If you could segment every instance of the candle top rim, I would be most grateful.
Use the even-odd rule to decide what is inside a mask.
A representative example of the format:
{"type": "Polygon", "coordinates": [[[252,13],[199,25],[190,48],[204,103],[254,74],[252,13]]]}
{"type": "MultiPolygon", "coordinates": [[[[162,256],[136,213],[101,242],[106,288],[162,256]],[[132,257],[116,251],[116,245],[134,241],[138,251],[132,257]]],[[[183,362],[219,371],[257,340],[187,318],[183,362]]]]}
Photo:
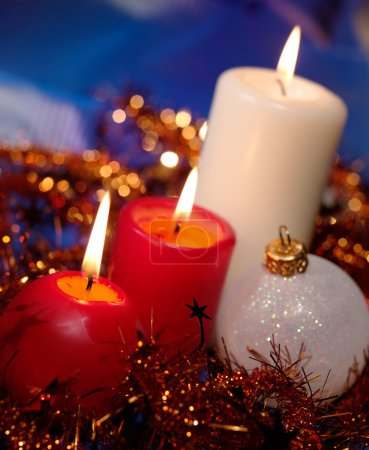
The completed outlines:
{"type": "MultiPolygon", "coordinates": [[[[148,205],[159,208],[164,207],[170,209],[173,213],[178,199],[175,197],[153,196],[148,196],[133,200],[126,204],[122,210],[128,215],[135,227],[135,231],[148,239],[154,239],[160,242],[155,236],[151,236],[137,221],[134,216],[135,210],[142,205],[144,207],[148,205]]],[[[194,214],[195,212],[204,214],[203,219],[215,220],[221,228],[221,235],[210,247],[193,247],[181,246],[169,243],[165,244],[174,249],[178,248],[186,250],[198,250],[200,251],[206,248],[213,248],[221,242],[229,241],[234,243],[235,239],[235,234],[231,225],[224,219],[217,214],[212,212],[201,206],[194,204],[193,209],[194,214]]],[[[125,215],[125,221],[127,218],[125,215]]]]}
{"type": "Polygon", "coordinates": [[[227,69],[220,76],[217,83],[226,83],[232,80],[232,89],[238,92],[243,96],[255,101],[255,97],[259,101],[263,101],[274,104],[276,107],[281,108],[285,107],[298,109],[303,107],[305,111],[310,107],[315,110],[318,104],[321,109],[332,109],[333,104],[337,108],[345,110],[347,115],[347,107],[344,101],[336,93],[324,86],[314,81],[295,74],[288,89],[286,96],[278,95],[278,85],[277,83],[278,75],[275,69],[249,66],[240,66],[227,69]]]}
{"type": "MultiPolygon", "coordinates": [[[[83,305],[95,305],[99,304],[104,305],[119,305],[125,302],[127,298],[127,296],[120,287],[108,279],[101,276],[93,276],[94,283],[98,282],[101,285],[114,292],[116,298],[112,300],[94,299],[80,298],[72,294],[68,291],[63,290],[60,285],[59,281],[64,278],[68,278],[79,277],[83,279],[87,287],[88,275],[81,271],[60,271],[53,274],[45,276],[55,278],[55,285],[60,291],[71,299],[83,305]]],[[[41,277],[40,280],[45,277],[41,277]]]]}

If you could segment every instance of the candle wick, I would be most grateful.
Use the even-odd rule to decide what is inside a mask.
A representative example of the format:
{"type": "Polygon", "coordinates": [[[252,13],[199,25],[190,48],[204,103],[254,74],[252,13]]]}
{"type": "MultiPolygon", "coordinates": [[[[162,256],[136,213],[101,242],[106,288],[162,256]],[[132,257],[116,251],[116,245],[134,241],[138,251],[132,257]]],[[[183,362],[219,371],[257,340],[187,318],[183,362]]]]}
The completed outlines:
{"type": "Polygon", "coordinates": [[[180,221],[177,221],[174,231],[175,235],[176,234],[180,231],[181,227],[181,225],[182,225],[180,221]]]}
{"type": "Polygon", "coordinates": [[[90,274],[88,274],[88,280],[86,288],[86,291],[90,291],[92,287],[93,283],[93,276],[90,274]]]}
{"type": "Polygon", "coordinates": [[[283,82],[280,78],[277,78],[277,83],[279,86],[280,87],[282,96],[286,97],[287,95],[285,84],[283,82]]]}

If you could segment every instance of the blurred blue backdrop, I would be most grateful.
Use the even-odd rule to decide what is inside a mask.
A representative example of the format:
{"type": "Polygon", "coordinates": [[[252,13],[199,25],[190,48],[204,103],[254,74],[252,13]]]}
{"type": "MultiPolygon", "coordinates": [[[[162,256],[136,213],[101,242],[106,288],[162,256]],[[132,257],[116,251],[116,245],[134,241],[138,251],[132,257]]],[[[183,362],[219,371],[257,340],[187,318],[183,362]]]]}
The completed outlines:
{"type": "MultiPolygon", "coordinates": [[[[223,70],[235,66],[254,66],[275,67],[285,41],[292,27],[298,22],[302,27],[303,38],[296,72],[323,84],[337,93],[348,103],[350,113],[340,152],[346,162],[361,158],[369,165],[369,76],[368,65],[369,43],[369,11],[366,1],[356,0],[86,0],[0,0],[1,20],[0,35],[0,137],[15,141],[25,137],[38,143],[66,146],[78,151],[96,144],[95,128],[101,109],[108,107],[101,96],[114,96],[131,87],[140,92],[149,92],[151,102],[158,107],[186,107],[204,117],[208,114],[216,79],[223,70]]],[[[365,173],[369,182],[369,168],[365,173]]]]}

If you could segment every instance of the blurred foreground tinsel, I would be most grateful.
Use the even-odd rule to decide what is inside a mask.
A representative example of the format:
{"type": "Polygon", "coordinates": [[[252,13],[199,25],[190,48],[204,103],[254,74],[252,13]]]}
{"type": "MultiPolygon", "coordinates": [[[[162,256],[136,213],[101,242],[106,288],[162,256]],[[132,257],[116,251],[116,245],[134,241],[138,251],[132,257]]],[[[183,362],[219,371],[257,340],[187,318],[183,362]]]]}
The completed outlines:
{"type": "MultiPolygon", "coordinates": [[[[74,448],[105,449],[279,449],[364,448],[369,445],[369,364],[350,391],[335,402],[327,404],[318,392],[311,392],[309,379],[300,364],[305,349],[301,349],[301,355],[290,355],[282,343],[272,342],[270,355],[249,355],[264,361],[262,369],[249,372],[243,369],[232,371],[228,362],[221,362],[213,352],[195,352],[175,360],[167,360],[160,345],[154,338],[147,341],[139,340],[135,353],[130,358],[132,371],[122,374],[122,382],[110,411],[104,416],[87,415],[78,405],[78,398],[60,404],[59,399],[65,395],[68,387],[54,383],[38,395],[41,406],[37,411],[16,405],[2,391],[0,403],[0,449],[70,449],[74,448]]],[[[158,147],[160,153],[169,148],[180,157],[177,169],[166,167],[158,159],[138,170],[129,170],[124,162],[110,156],[103,146],[100,150],[86,150],[80,157],[69,153],[51,152],[25,144],[16,148],[2,147],[0,153],[0,306],[2,311],[22,286],[37,277],[62,269],[79,270],[82,261],[86,238],[97,207],[97,197],[101,188],[109,188],[113,194],[110,227],[115,221],[124,200],[148,194],[176,194],[189,167],[197,162],[200,145],[199,133],[202,123],[189,124],[188,117],[182,123],[168,110],[158,115],[135,97],[120,101],[118,119],[130,117],[131,124],[142,145],[158,147]]],[[[369,298],[369,203],[366,193],[360,184],[360,162],[356,162],[352,171],[335,164],[320,216],[317,220],[313,251],[341,265],[354,278],[369,298]]],[[[110,248],[111,227],[105,249],[110,248]]]]}

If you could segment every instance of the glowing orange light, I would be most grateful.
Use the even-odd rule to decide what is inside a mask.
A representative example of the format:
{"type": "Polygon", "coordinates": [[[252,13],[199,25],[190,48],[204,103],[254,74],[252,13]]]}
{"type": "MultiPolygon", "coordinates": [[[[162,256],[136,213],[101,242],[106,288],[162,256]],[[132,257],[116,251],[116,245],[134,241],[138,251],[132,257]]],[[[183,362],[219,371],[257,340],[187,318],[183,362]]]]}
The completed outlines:
{"type": "Polygon", "coordinates": [[[103,197],[100,204],[93,227],[87,247],[81,269],[89,275],[99,275],[103,250],[110,206],[110,196],[109,192],[106,192],[103,197]]]}
{"type": "Polygon", "coordinates": [[[286,42],[278,63],[277,68],[277,72],[282,82],[288,85],[292,80],[294,75],[299,49],[301,35],[301,31],[299,26],[295,26],[286,42]]]}
{"type": "Polygon", "coordinates": [[[190,173],[187,179],[178,201],[177,206],[175,210],[173,218],[175,219],[182,218],[187,218],[190,216],[195,198],[198,179],[198,169],[195,167],[190,173]]]}

